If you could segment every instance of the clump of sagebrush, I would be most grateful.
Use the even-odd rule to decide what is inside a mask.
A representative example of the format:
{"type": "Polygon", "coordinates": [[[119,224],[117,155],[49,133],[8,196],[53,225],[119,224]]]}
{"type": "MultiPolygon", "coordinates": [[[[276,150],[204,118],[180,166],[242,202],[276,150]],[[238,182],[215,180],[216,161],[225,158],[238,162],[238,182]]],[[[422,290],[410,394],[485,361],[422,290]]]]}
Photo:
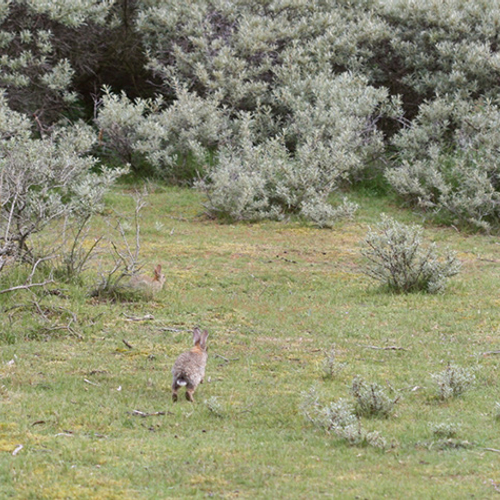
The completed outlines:
{"type": "Polygon", "coordinates": [[[337,358],[337,351],[334,343],[329,350],[324,351],[324,357],[322,366],[325,379],[326,378],[333,378],[337,377],[342,370],[346,367],[346,363],[339,362],[337,358]]]}
{"type": "Polygon", "coordinates": [[[453,252],[447,251],[444,257],[439,257],[435,242],[424,247],[422,237],[423,229],[417,225],[408,226],[384,215],[376,229],[370,229],[364,242],[362,253],[368,260],[365,273],[388,287],[391,291],[404,292],[424,291],[430,293],[438,293],[445,289],[447,279],[457,274],[460,269],[460,263],[453,252]]]}
{"type": "Polygon", "coordinates": [[[438,395],[438,399],[445,400],[459,396],[469,390],[474,386],[476,377],[472,369],[468,368],[464,368],[450,363],[444,371],[431,375],[437,385],[438,395]]]}
{"type": "Polygon", "coordinates": [[[90,292],[90,296],[102,300],[110,300],[114,302],[131,302],[143,300],[151,300],[154,296],[156,289],[152,286],[136,286],[131,281],[131,277],[136,275],[142,267],[140,260],[141,243],[140,234],[140,212],[146,205],[147,190],[145,189],[141,192],[137,192],[132,195],[135,202],[135,209],[133,219],[133,225],[129,223],[130,213],[125,216],[117,214],[107,219],[109,240],[109,253],[113,259],[113,264],[98,271],[98,282],[90,292]],[[129,231],[133,231],[133,238],[128,235],[129,231]]]}
{"type": "Polygon", "coordinates": [[[448,439],[455,438],[458,432],[460,425],[450,422],[442,422],[440,423],[430,423],[429,426],[432,433],[435,437],[442,439],[448,439]]]}
{"type": "Polygon", "coordinates": [[[368,432],[363,428],[359,417],[355,412],[354,407],[352,403],[342,398],[325,406],[320,403],[317,389],[314,386],[308,391],[303,393],[300,407],[303,414],[313,425],[326,430],[345,440],[349,445],[364,446],[373,446],[379,448],[387,448],[387,441],[376,431],[368,432]]]}
{"type": "Polygon", "coordinates": [[[494,408],[493,413],[493,417],[498,421],[500,421],[500,402],[496,402],[494,408]]]}
{"type": "Polygon", "coordinates": [[[207,408],[211,413],[213,415],[219,418],[223,418],[225,415],[225,411],[223,405],[221,404],[216,396],[212,396],[209,398],[204,400],[204,403],[207,408]]]}
{"type": "Polygon", "coordinates": [[[81,237],[93,215],[99,215],[104,207],[104,196],[119,176],[126,172],[126,168],[112,169],[99,166],[96,158],[89,154],[97,138],[95,132],[88,126],[82,123],[54,128],[51,132],[38,137],[33,135],[28,117],[9,108],[5,97],[0,92],[0,141],[1,163],[0,198],[0,231],[2,238],[0,245],[0,268],[5,257],[33,264],[40,259],[49,260],[57,254],[71,260],[70,274],[83,267],[86,260],[83,241],[81,237]],[[79,253],[84,256],[80,266],[77,262],[79,253]]]}
{"type": "Polygon", "coordinates": [[[130,99],[123,93],[119,95],[113,94],[107,87],[99,105],[96,122],[102,133],[102,142],[103,150],[119,161],[130,163],[133,169],[139,170],[145,161],[152,165],[160,176],[172,180],[190,181],[204,174],[204,164],[210,161],[212,151],[227,137],[228,121],[224,113],[220,110],[216,99],[200,98],[197,94],[188,92],[186,88],[176,86],[176,100],[168,107],[161,96],[154,99],[130,99]]]}
{"type": "Polygon", "coordinates": [[[220,147],[217,160],[199,186],[203,188],[208,198],[207,211],[213,216],[238,220],[280,219],[289,214],[296,214],[322,227],[332,227],[341,217],[352,217],[358,206],[345,200],[339,207],[330,206],[328,198],[339,186],[364,169],[364,165],[383,150],[383,139],[375,125],[380,114],[390,107],[386,91],[369,87],[363,77],[346,74],[338,75],[326,70],[314,76],[301,71],[295,73],[284,69],[279,72],[280,87],[273,96],[276,108],[287,109],[286,122],[279,133],[261,135],[262,113],[240,113],[232,121],[235,131],[228,142],[220,147]]]}
{"type": "Polygon", "coordinates": [[[351,388],[351,393],[355,399],[355,411],[358,416],[373,417],[382,417],[386,418],[390,416],[393,411],[395,404],[399,401],[399,397],[392,398],[387,395],[385,389],[376,383],[368,383],[358,376],[354,378],[351,388]]]}
{"type": "Polygon", "coordinates": [[[1,31],[0,44],[2,55],[0,77],[0,89],[7,89],[6,99],[13,110],[25,112],[27,116],[34,116],[42,135],[46,126],[60,120],[64,112],[78,108],[78,95],[74,90],[75,75],[78,69],[88,75],[102,63],[102,58],[95,53],[95,42],[99,39],[99,47],[107,46],[98,36],[104,32],[113,3],[89,0],[67,3],[63,7],[56,2],[47,2],[43,0],[36,0],[31,2],[2,2],[0,6],[0,21],[1,31]],[[77,48],[81,43],[85,43],[86,50],[80,52],[77,48]]]}
{"type": "Polygon", "coordinates": [[[387,169],[386,178],[399,195],[413,204],[447,217],[451,222],[471,224],[485,230],[498,225],[500,214],[500,107],[486,100],[474,101],[447,97],[437,99],[420,107],[419,113],[410,126],[395,136],[393,142],[397,149],[397,164],[387,169]]]}

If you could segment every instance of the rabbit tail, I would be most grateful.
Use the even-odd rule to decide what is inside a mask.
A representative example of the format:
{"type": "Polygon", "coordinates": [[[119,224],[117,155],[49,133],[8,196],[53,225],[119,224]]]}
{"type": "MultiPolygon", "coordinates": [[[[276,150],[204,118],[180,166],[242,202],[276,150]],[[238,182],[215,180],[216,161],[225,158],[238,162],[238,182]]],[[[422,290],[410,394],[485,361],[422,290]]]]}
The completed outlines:
{"type": "Polygon", "coordinates": [[[179,378],[175,378],[172,385],[172,398],[173,402],[176,402],[178,398],[178,391],[180,387],[186,386],[186,398],[190,401],[194,401],[192,395],[194,391],[194,388],[190,382],[181,376],[179,378]]]}

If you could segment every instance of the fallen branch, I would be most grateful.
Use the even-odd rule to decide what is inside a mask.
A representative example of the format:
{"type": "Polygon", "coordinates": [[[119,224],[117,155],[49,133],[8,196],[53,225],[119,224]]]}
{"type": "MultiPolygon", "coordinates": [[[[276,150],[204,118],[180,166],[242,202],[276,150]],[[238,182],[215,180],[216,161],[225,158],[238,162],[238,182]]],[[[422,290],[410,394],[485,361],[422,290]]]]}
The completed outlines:
{"type": "Polygon", "coordinates": [[[164,411],[160,411],[151,413],[146,413],[138,410],[134,410],[131,412],[129,412],[130,414],[142,417],[143,418],[149,417],[152,416],[158,416],[165,415],[165,413],[164,411]]]}
{"type": "Polygon", "coordinates": [[[226,358],[219,354],[215,353],[214,352],[213,357],[219,358],[226,362],[235,361],[239,360],[239,358],[226,358]]]}
{"type": "Polygon", "coordinates": [[[483,448],[483,450],[492,452],[496,453],[500,453],[500,450],[492,448],[483,448]]]}
{"type": "Polygon", "coordinates": [[[367,346],[357,344],[361,347],[369,349],[380,350],[398,350],[407,351],[408,349],[402,347],[396,346],[391,346],[383,347],[373,346],[367,345],[367,346]]]}
{"type": "Polygon", "coordinates": [[[98,386],[100,385],[96,383],[89,380],[85,378],[84,377],[84,382],[94,386],[98,386]]]}
{"type": "Polygon", "coordinates": [[[176,333],[188,331],[190,330],[184,329],[180,329],[169,327],[159,327],[159,330],[162,331],[167,331],[176,333]]]}
{"type": "Polygon", "coordinates": [[[48,280],[41,283],[33,283],[24,285],[20,285],[16,286],[6,289],[0,290],[0,294],[11,292],[18,290],[26,290],[35,287],[45,286],[49,284],[54,282],[54,280],[48,280]]]}
{"type": "Polygon", "coordinates": [[[133,349],[133,346],[128,342],[124,339],[122,339],[122,341],[129,349],[133,349]]]}
{"type": "Polygon", "coordinates": [[[129,322],[130,321],[145,321],[154,320],[154,316],[151,314],[146,314],[146,315],[142,317],[138,317],[130,316],[124,313],[123,314],[129,322]]]}
{"type": "Polygon", "coordinates": [[[12,453],[13,456],[15,456],[23,449],[23,445],[19,444],[21,445],[16,446],[16,447],[12,453]]]}
{"type": "Polygon", "coordinates": [[[73,336],[81,340],[85,338],[68,325],[69,326],[63,325],[59,325],[57,326],[45,327],[41,328],[40,333],[46,332],[48,334],[55,331],[62,330],[66,330],[73,336]]]}
{"type": "Polygon", "coordinates": [[[482,353],[483,356],[491,355],[500,354],[500,350],[494,350],[492,351],[487,351],[482,353]]]}

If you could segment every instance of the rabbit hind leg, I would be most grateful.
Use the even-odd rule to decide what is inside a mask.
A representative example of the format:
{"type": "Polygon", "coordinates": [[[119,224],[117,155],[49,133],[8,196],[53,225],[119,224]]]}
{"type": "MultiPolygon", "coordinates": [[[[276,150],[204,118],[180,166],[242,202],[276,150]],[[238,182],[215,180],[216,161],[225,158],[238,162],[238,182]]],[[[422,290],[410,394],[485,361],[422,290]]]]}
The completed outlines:
{"type": "Polygon", "coordinates": [[[175,382],[172,385],[172,400],[173,402],[177,402],[178,398],[178,390],[180,386],[180,385],[177,384],[177,381],[173,381],[175,382]]]}
{"type": "Polygon", "coordinates": [[[194,402],[194,398],[193,396],[195,389],[195,387],[189,386],[186,389],[186,399],[191,402],[194,402]]]}

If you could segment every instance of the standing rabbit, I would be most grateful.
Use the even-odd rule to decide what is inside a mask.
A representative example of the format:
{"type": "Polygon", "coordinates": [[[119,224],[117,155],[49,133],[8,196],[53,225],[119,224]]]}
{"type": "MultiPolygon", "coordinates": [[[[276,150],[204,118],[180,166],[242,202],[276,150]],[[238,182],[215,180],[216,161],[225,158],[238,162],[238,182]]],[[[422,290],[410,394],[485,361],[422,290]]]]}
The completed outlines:
{"type": "Polygon", "coordinates": [[[194,403],[193,394],[199,384],[203,382],[205,373],[205,369],[208,356],[206,343],[208,335],[208,330],[201,331],[197,326],[193,331],[193,339],[194,347],[188,351],[181,354],[176,360],[172,369],[173,378],[172,389],[172,400],[176,403],[178,389],[182,386],[186,386],[186,399],[194,403]]]}
{"type": "Polygon", "coordinates": [[[165,275],[161,271],[162,267],[159,263],[154,269],[154,275],[152,276],[147,275],[143,274],[133,275],[130,279],[130,286],[135,289],[140,289],[153,294],[160,291],[163,287],[166,280],[165,275]]]}

